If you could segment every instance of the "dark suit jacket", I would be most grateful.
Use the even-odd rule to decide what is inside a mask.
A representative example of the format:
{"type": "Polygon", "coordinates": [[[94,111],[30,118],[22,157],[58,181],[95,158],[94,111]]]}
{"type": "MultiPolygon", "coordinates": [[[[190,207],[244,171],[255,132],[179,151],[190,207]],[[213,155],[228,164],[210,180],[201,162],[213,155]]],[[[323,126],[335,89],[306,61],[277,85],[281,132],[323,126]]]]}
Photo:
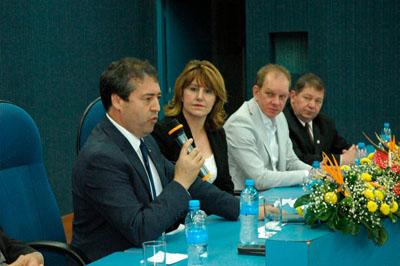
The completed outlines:
{"type": "MultiPolygon", "coordinates": [[[[213,184],[222,190],[226,191],[233,194],[234,190],[234,185],[229,172],[227,148],[227,144],[225,132],[223,128],[213,130],[206,129],[207,136],[214,156],[217,168],[217,177],[213,184]]],[[[179,156],[180,151],[180,147],[173,138],[168,137],[166,133],[162,129],[167,122],[175,118],[184,126],[184,130],[188,138],[192,138],[192,133],[186,120],[182,114],[176,117],[167,117],[163,120],[157,123],[152,134],[156,140],[164,156],[171,161],[176,162],[179,156]]]]}
{"type": "Polygon", "coordinates": [[[149,155],[154,163],[159,175],[164,191],[152,202],[148,180],[144,167],[135,151],[128,141],[106,117],[97,126],[89,137],[74,166],[72,176],[72,186],[74,213],[73,234],[73,247],[78,249],[90,260],[94,260],[116,251],[124,250],[134,246],[140,246],[142,242],[158,238],[165,231],[177,222],[184,218],[188,209],[188,202],[191,198],[200,200],[202,209],[209,214],[217,214],[229,219],[237,219],[239,212],[239,203],[237,199],[198,178],[189,189],[189,193],[178,183],[173,180],[174,165],[162,156],[157,144],[151,136],[146,136],[144,140],[149,149],[149,155]]]}
{"type": "Polygon", "coordinates": [[[15,240],[8,238],[0,229],[0,264],[1,266],[3,261],[9,264],[13,262],[18,259],[19,256],[22,255],[28,254],[36,251],[27,245],[15,240]],[[2,260],[5,259],[5,261],[2,260]]]}
{"type": "Polygon", "coordinates": [[[314,143],[311,142],[308,136],[305,128],[300,122],[294,113],[289,102],[284,111],[289,127],[290,135],[293,145],[293,149],[299,158],[306,163],[311,165],[314,160],[318,161],[322,161],[322,152],[335,156],[336,160],[340,163],[340,155],[343,149],[348,149],[351,145],[347,143],[345,139],[338,134],[334,122],[325,115],[320,113],[313,121],[313,129],[314,143]]]}

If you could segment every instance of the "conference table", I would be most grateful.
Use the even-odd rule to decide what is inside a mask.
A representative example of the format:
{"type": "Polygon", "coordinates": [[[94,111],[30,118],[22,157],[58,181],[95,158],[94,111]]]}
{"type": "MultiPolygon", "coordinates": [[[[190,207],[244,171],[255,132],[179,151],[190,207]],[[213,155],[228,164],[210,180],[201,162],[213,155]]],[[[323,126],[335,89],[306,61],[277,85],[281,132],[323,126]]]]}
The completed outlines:
{"type": "MultiPolygon", "coordinates": [[[[303,266],[357,265],[378,266],[400,265],[400,223],[394,224],[389,222],[385,225],[390,237],[384,246],[376,246],[367,236],[367,232],[362,230],[358,236],[347,235],[329,230],[326,226],[322,225],[317,228],[312,228],[302,223],[286,223],[279,232],[267,239],[259,239],[260,243],[265,244],[266,250],[265,256],[247,255],[238,254],[237,249],[240,225],[239,221],[228,221],[216,216],[209,216],[207,222],[207,227],[209,236],[208,255],[208,266],[218,265],[253,265],[286,266],[290,265],[303,266]]],[[[141,265],[142,255],[142,249],[132,248],[121,252],[116,252],[90,264],[90,266],[104,266],[109,265],[116,266],[141,265]]],[[[186,253],[186,247],[185,233],[182,231],[172,235],[166,235],[167,252],[174,253],[186,253]]],[[[301,187],[284,187],[270,189],[261,194],[266,197],[277,195],[285,199],[293,199],[299,197],[303,192],[301,187]]],[[[179,266],[188,264],[186,259],[173,264],[179,266]]]]}

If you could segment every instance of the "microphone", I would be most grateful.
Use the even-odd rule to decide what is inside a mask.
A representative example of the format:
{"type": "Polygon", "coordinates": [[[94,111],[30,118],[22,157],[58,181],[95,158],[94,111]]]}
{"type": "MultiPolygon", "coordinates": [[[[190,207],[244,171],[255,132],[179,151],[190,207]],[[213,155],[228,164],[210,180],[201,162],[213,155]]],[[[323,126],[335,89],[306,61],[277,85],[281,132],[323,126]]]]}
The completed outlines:
{"type": "MultiPolygon", "coordinates": [[[[184,131],[183,126],[177,119],[172,119],[172,120],[167,123],[166,123],[164,132],[167,132],[167,135],[176,141],[181,148],[188,140],[188,139],[184,131]]],[[[198,176],[202,178],[202,180],[207,181],[209,178],[211,173],[208,170],[204,164],[200,169],[198,176]]],[[[188,149],[189,153],[193,151],[193,147],[191,144],[188,149]]]]}

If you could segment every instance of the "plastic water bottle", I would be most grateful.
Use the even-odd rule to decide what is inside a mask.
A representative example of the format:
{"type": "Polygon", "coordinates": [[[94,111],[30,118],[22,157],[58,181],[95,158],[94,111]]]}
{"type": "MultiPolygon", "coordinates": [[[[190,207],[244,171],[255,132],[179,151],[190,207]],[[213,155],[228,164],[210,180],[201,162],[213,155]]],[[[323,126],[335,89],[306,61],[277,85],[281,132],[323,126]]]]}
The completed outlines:
{"type": "Polygon", "coordinates": [[[320,162],[318,161],[313,161],[312,166],[312,168],[310,169],[308,177],[304,180],[303,186],[303,190],[306,192],[310,192],[311,191],[313,186],[319,182],[320,182],[321,173],[320,162]]]}
{"type": "Polygon", "coordinates": [[[361,142],[359,143],[358,144],[357,158],[360,160],[368,155],[367,154],[365,143],[361,142]]]}
{"type": "Polygon", "coordinates": [[[243,244],[256,244],[258,236],[258,218],[259,198],[258,191],[254,187],[254,179],[245,179],[245,189],[241,192],[240,201],[240,242],[243,244]]]}
{"type": "Polygon", "coordinates": [[[185,221],[186,231],[186,236],[188,256],[188,266],[201,266],[206,265],[208,255],[207,251],[208,239],[208,235],[206,227],[206,218],[207,216],[204,211],[200,210],[200,202],[197,200],[189,200],[189,212],[186,217],[185,221]]]}
{"type": "Polygon", "coordinates": [[[391,137],[391,132],[390,125],[387,121],[386,123],[385,121],[382,134],[382,139],[387,142],[389,142],[391,137]]]}

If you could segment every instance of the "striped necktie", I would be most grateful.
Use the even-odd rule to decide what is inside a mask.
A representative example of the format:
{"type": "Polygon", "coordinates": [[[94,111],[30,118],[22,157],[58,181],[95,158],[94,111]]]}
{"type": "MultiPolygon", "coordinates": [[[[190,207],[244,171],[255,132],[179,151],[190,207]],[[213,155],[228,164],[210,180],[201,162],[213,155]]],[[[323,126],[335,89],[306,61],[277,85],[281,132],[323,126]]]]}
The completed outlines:
{"type": "Polygon", "coordinates": [[[310,143],[314,143],[314,141],[313,134],[312,134],[310,125],[307,121],[307,123],[305,123],[305,128],[310,141],[312,142],[310,143]]]}
{"type": "Polygon", "coordinates": [[[148,150],[146,145],[142,139],[140,141],[140,147],[139,145],[142,154],[143,160],[145,166],[149,181],[150,185],[151,194],[153,199],[157,198],[156,197],[156,193],[151,170],[148,157],[148,150]]]}

